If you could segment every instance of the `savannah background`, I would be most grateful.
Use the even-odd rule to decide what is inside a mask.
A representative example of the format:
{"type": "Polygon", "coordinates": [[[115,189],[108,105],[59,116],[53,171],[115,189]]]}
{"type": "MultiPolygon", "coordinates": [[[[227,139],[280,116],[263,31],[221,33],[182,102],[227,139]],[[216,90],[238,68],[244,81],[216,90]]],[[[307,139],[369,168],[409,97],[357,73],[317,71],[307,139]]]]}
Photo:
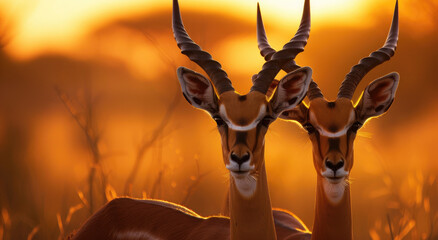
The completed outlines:
{"type": "MultiPolygon", "coordinates": [[[[116,196],[127,195],[138,198],[156,198],[183,204],[204,216],[219,214],[225,200],[228,176],[222,160],[219,137],[213,120],[206,114],[193,108],[183,100],[175,73],[178,65],[202,71],[181,54],[174,41],[171,29],[171,1],[145,0],[0,0],[0,29],[1,35],[0,66],[0,239],[58,239],[66,236],[102,205],[116,196]]],[[[395,102],[386,115],[368,122],[355,141],[355,165],[351,174],[354,233],[356,239],[438,239],[438,161],[435,155],[438,111],[436,68],[438,53],[438,2],[434,0],[401,0],[400,5],[400,34],[398,48],[394,57],[368,74],[357,88],[356,98],[370,81],[392,71],[400,72],[401,78],[395,102]]],[[[313,67],[315,80],[329,99],[334,99],[341,81],[353,65],[383,44],[391,21],[395,0],[311,0],[312,29],[306,50],[296,58],[299,65],[313,67]]],[[[259,71],[264,61],[256,46],[256,0],[222,1],[181,0],[180,4],[184,22],[191,37],[214,56],[228,73],[237,91],[245,93],[249,90],[251,76],[259,71]]],[[[316,177],[312,161],[311,146],[306,133],[295,124],[278,120],[272,124],[266,138],[266,164],[273,206],[293,211],[311,228],[313,223],[316,177]]],[[[260,0],[268,36],[272,45],[278,49],[292,37],[298,27],[304,0],[260,0]]]]}

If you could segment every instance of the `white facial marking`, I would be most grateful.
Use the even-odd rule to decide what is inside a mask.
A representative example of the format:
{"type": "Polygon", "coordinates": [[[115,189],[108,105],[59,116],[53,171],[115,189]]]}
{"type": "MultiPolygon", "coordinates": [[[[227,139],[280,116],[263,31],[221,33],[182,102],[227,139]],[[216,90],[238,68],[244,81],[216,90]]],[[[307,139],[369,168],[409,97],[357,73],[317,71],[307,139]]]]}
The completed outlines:
{"type": "Polygon", "coordinates": [[[345,189],[346,184],[345,179],[342,179],[336,183],[334,183],[330,182],[327,178],[323,178],[323,188],[327,198],[331,204],[335,205],[339,203],[342,199],[344,195],[345,189]]]}
{"type": "Polygon", "coordinates": [[[250,160],[247,161],[240,165],[240,169],[239,166],[239,164],[234,161],[230,159],[229,162],[229,164],[226,164],[226,168],[230,171],[234,171],[235,172],[240,171],[245,172],[253,170],[255,167],[254,165],[250,165],[250,160]]]}
{"type": "MultiPolygon", "coordinates": [[[[315,126],[318,130],[320,134],[321,135],[327,137],[332,137],[330,138],[338,137],[342,136],[346,134],[351,125],[351,124],[346,125],[348,126],[344,126],[344,128],[339,131],[334,133],[326,131],[326,130],[317,126],[315,126]]],[[[354,111],[351,111],[350,114],[348,122],[351,123],[352,123],[355,117],[355,115],[354,111]]],[[[313,112],[310,112],[309,116],[313,121],[318,122],[315,117],[313,112]]]]}
{"type": "Polygon", "coordinates": [[[346,183],[346,179],[345,179],[348,175],[350,173],[343,168],[337,170],[336,173],[336,178],[335,180],[335,175],[332,169],[327,169],[323,172],[320,174],[324,177],[323,180],[323,185],[324,191],[329,201],[334,205],[339,203],[342,198],[344,194],[346,183]]]}
{"type": "Polygon", "coordinates": [[[340,131],[339,131],[335,133],[328,132],[323,129],[322,128],[318,129],[320,133],[320,135],[333,138],[335,137],[339,137],[345,135],[348,129],[348,128],[345,127],[345,128],[340,131]]]}
{"type": "Polygon", "coordinates": [[[253,196],[256,190],[257,183],[257,179],[249,174],[238,174],[231,172],[231,176],[232,176],[236,185],[238,192],[245,198],[249,198],[253,196]]]}
{"type": "Polygon", "coordinates": [[[230,129],[238,131],[248,131],[255,128],[257,125],[259,121],[265,113],[266,111],[266,105],[264,104],[260,107],[258,115],[250,124],[243,126],[241,126],[237,125],[230,121],[227,115],[226,109],[224,105],[220,105],[220,115],[223,116],[224,121],[226,121],[230,129]]]}
{"type": "MultiPolygon", "coordinates": [[[[321,175],[326,178],[331,178],[335,177],[334,173],[332,169],[327,168],[325,171],[321,172],[321,175]]],[[[345,177],[350,173],[347,171],[343,168],[336,170],[336,177],[342,178],[340,177],[345,177]]]]}
{"type": "Polygon", "coordinates": [[[148,232],[139,230],[128,230],[130,231],[126,231],[114,233],[116,239],[127,240],[131,239],[134,240],[141,239],[156,240],[160,240],[162,239],[148,232]]]}

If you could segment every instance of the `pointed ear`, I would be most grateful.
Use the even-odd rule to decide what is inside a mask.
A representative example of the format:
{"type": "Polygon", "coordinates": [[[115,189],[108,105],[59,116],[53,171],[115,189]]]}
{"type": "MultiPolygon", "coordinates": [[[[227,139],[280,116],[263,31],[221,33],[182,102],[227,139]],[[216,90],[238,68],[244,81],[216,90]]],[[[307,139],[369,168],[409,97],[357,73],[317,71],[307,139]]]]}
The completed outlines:
{"type": "Polygon", "coordinates": [[[312,69],[308,67],[304,67],[289,73],[279,81],[278,86],[273,96],[270,101],[273,110],[275,114],[279,114],[284,111],[287,111],[292,109],[303,100],[306,95],[312,76],[312,69]]]}
{"type": "Polygon", "coordinates": [[[399,79],[399,73],[391,73],[370,83],[366,88],[359,100],[355,108],[358,115],[359,120],[364,121],[368,118],[378,116],[386,112],[389,108],[393,102],[398,85],[399,79]]]}
{"type": "Polygon", "coordinates": [[[182,89],[183,94],[186,100],[192,105],[197,108],[205,110],[211,113],[217,112],[218,106],[218,98],[210,81],[202,75],[189,69],[183,67],[179,67],[177,71],[177,75],[182,89]]]}

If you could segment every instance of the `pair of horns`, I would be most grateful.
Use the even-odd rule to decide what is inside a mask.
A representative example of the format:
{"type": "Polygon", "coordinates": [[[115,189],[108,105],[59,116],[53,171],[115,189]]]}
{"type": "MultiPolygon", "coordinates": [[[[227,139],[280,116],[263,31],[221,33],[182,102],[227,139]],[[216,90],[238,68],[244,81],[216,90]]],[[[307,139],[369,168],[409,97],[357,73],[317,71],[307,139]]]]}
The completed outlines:
{"type": "Polygon", "coordinates": [[[390,59],[394,54],[397,46],[399,31],[399,25],[398,21],[399,17],[398,10],[398,0],[396,2],[392,23],[390,30],[388,34],[387,39],[383,47],[373,52],[367,57],[360,60],[359,63],[352,67],[350,71],[346,76],[340,87],[337,97],[340,98],[345,98],[352,99],[354,93],[356,88],[365,75],[370,71],[377,66],[390,59]]]}
{"type": "MultiPolygon", "coordinates": [[[[261,71],[257,75],[257,77],[250,91],[258,91],[264,94],[267,92],[271,83],[280,70],[286,65],[287,66],[294,64],[294,59],[299,53],[303,51],[309,37],[310,27],[310,9],[309,0],[306,0],[303,14],[300,26],[296,34],[288,43],[284,45],[283,49],[277,52],[271,48],[272,52],[267,60],[264,64],[261,71]]],[[[178,0],[173,0],[173,31],[176,42],[182,53],[189,57],[190,60],[196,63],[207,73],[216,89],[219,94],[229,91],[234,91],[232,84],[226,73],[222,68],[219,62],[215,61],[209,53],[205,51],[190,38],[183,25],[179,9],[178,0]]],[[[257,12],[260,12],[259,7],[257,12]]],[[[258,27],[258,32],[260,31],[258,27]]]]}
{"type": "MultiPolygon", "coordinates": [[[[258,3],[257,16],[257,33],[258,47],[262,56],[268,61],[273,57],[276,52],[270,45],[268,42],[261,14],[260,8],[258,3]]],[[[295,37],[300,37],[301,43],[303,44],[302,48],[304,51],[304,47],[306,44],[310,34],[310,24],[311,20],[310,11],[310,1],[306,0],[304,4],[304,8],[301,23],[299,28],[295,37]]],[[[320,97],[324,97],[321,92],[316,83],[312,81],[309,86],[309,89],[307,95],[309,99],[320,97]]],[[[283,65],[282,69],[289,73],[301,67],[293,60],[283,65]]]]}
{"type": "MultiPolygon", "coordinates": [[[[342,83],[338,93],[338,98],[345,98],[352,99],[352,98],[357,86],[366,74],[375,67],[390,59],[394,55],[397,45],[399,29],[398,18],[398,0],[397,0],[390,30],[386,41],[383,47],[373,53],[368,57],[361,59],[359,63],[353,67],[347,75],[342,83]]],[[[268,43],[262,20],[260,10],[258,7],[257,28],[258,46],[261,54],[265,59],[267,61],[271,60],[276,52],[268,43]]],[[[307,95],[310,100],[323,97],[323,95],[317,84],[313,80],[309,86],[309,89],[307,95]]],[[[293,60],[282,66],[283,71],[290,72],[299,68],[293,60]]],[[[309,4],[307,0],[305,4],[309,4]]]]}

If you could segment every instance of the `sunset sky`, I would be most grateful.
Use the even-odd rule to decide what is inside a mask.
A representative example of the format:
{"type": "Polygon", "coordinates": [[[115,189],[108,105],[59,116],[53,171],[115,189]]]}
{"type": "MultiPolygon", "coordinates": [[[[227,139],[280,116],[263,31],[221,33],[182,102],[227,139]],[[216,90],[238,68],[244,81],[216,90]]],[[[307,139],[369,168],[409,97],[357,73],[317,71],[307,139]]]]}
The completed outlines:
{"type": "MultiPolygon", "coordinates": [[[[88,190],[94,186],[95,206],[106,203],[108,190],[121,197],[142,145],[158,130],[159,135],[142,157],[137,178],[134,182],[131,197],[153,197],[179,203],[187,193],[187,188],[197,180],[197,173],[208,173],[195,189],[185,205],[204,216],[220,213],[228,186],[228,174],[223,162],[219,135],[214,119],[185,102],[175,72],[179,65],[203,73],[201,69],[180,52],[172,36],[171,23],[171,0],[0,0],[0,39],[6,47],[0,49],[0,212],[0,240],[25,239],[38,227],[35,239],[54,239],[78,228],[91,213],[83,200],[91,199],[88,190]],[[77,123],[88,120],[99,140],[97,145],[101,178],[108,177],[107,186],[97,176],[91,185],[87,178],[96,163],[84,130],[77,123]],[[58,215],[63,221],[74,206],[80,206],[68,224],[64,221],[64,232],[59,229],[58,215]],[[10,216],[10,224],[4,224],[5,216],[10,216]],[[157,129],[166,120],[167,126],[157,129]]],[[[392,72],[399,72],[401,77],[395,100],[387,114],[369,121],[359,132],[354,146],[355,160],[351,176],[354,232],[356,239],[389,239],[388,214],[394,221],[394,230],[400,232],[408,220],[416,223],[405,239],[423,239],[429,228],[429,219],[438,219],[438,168],[436,155],[438,106],[436,70],[438,55],[438,0],[400,0],[400,36],[395,57],[372,70],[360,83],[354,96],[355,101],[371,81],[392,72]]],[[[304,0],[179,0],[182,17],[191,38],[220,62],[238,92],[246,94],[251,86],[251,76],[260,70],[264,62],[257,48],[256,31],[256,5],[260,3],[269,43],[277,50],[290,39],[298,28],[304,0]]],[[[383,45],[391,23],[395,0],[310,0],[312,19],[310,38],[304,52],[299,54],[296,60],[299,65],[313,68],[313,76],[327,99],[333,100],[343,79],[353,65],[383,45]]],[[[277,120],[270,127],[266,137],[266,165],[273,206],[287,209],[295,213],[311,228],[313,223],[316,177],[312,156],[312,145],[306,132],[295,123],[277,120]]],[[[280,71],[278,79],[286,73],[280,71]]]]}
{"type": "MultiPolygon", "coordinates": [[[[88,33],[94,29],[110,21],[120,18],[129,18],[145,16],[154,12],[170,9],[172,1],[154,0],[78,0],[74,1],[64,0],[19,0],[11,1],[1,0],[0,5],[13,31],[14,37],[7,50],[10,54],[19,59],[30,58],[47,50],[54,51],[62,51],[74,46],[88,33]]],[[[238,1],[230,0],[213,1],[197,0],[182,0],[180,3],[182,11],[193,10],[204,12],[218,12],[227,14],[250,21],[255,21],[255,10],[257,2],[260,2],[267,24],[272,24],[280,28],[290,26],[298,21],[298,18],[291,16],[300,16],[303,2],[299,0],[279,0],[275,1],[265,0],[242,0],[238,1]]],[[[392,11],[393,1],[389,0],[379,1],[382,7],[372,12],[376,1],[346,0],[311,0],[313,28],[319,28],[327,24],[347,25],[358,27],[368,27],[375,23],[371,17],[373,14],[392,11]]]]}

